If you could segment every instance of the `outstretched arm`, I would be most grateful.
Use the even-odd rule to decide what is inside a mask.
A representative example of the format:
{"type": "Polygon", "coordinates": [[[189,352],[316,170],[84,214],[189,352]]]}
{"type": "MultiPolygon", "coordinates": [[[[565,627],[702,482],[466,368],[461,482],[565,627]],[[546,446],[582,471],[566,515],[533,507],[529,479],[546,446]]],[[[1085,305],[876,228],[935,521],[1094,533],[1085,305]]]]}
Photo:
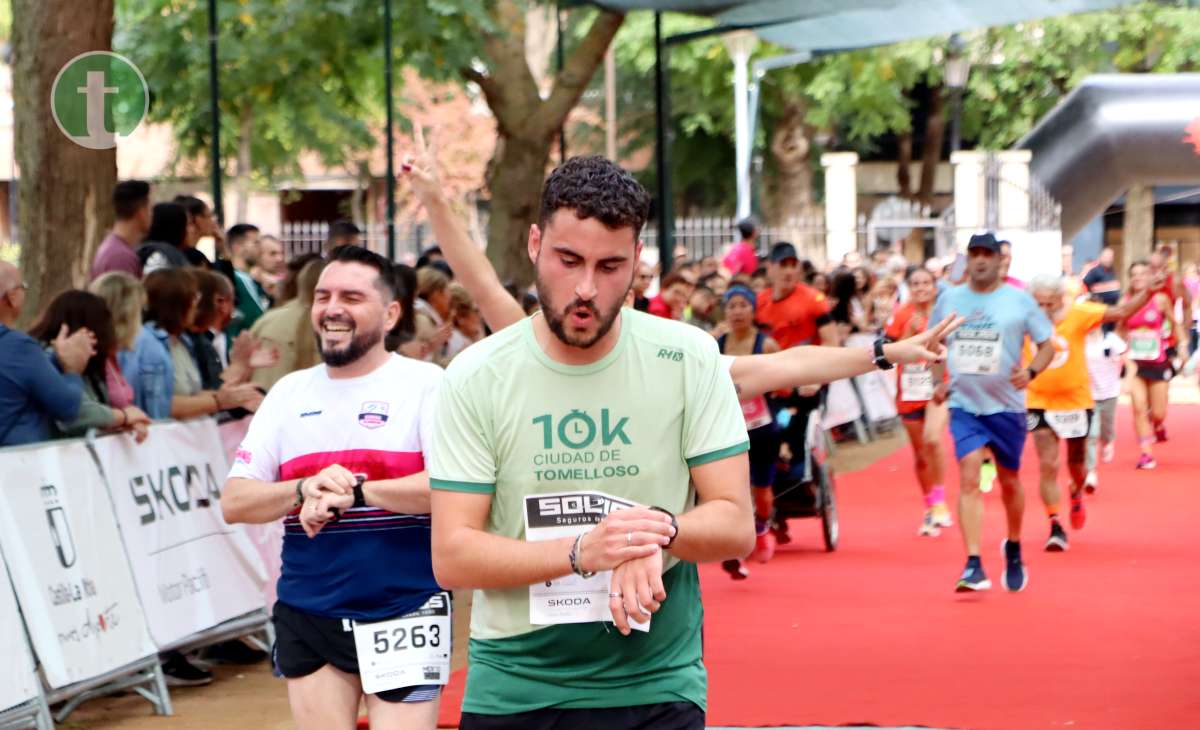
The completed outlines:
{"type": "MultiPolygon", "coordinates": [[[[770,354],[742,356],[736,358],[730,371],[740,398],[745,399],[777,390],[806,385],[822,384],[863,374],[875,369],[873,352],[870,348],[854,347],[801,346],[770,354]]],[[[925,332],[901,341],[883,345],[884,355],[892,364],[907,364],[921,361],[940,362],[945,356],[944,337],[956,329],[963,321],[961,317],[951,316],[925,332]]]]}
{"type": "Polygon", "coordinates": [[[475,300],[488,327],[495,332],[524,318],[525,314],[521,306],[505,289],[488,259],[469,237],[461,221],[455,213],[436,176],[436,162],[426,145],[420,125],[416,129],[417,155],[406,159],[402,167],[402,174],[411,183],[414,193],[426,209],[434,235],[458,282],[462,284],[475,300]]]}

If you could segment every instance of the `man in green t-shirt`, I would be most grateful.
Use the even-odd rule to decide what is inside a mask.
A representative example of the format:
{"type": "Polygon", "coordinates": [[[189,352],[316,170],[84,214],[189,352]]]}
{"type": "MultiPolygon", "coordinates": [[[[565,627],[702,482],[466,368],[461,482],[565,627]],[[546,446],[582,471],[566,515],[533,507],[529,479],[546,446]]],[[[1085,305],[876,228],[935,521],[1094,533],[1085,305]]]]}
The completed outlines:
{"type": "Polygon", "coordinates": [[[543,191],[539,223],[531,227],[527,249],[536,267],[541,314],[515,324],[461,353],[448,368],[439,401],[431,463],[434,571],[444,588],[474,588],[468,678],[461,725],[464,730],[503,728],[704,728],[707,680],[701,652],[702,613],[696,562],[743,557],[754,547],[754,529],[748,481],[747,436],[735,390],[712,337],[688,325],[621,308],[641,254],[639,235],[648,213],[649,195],[627,172],[601,157],[570,159],[550,175],[543,191]]]}

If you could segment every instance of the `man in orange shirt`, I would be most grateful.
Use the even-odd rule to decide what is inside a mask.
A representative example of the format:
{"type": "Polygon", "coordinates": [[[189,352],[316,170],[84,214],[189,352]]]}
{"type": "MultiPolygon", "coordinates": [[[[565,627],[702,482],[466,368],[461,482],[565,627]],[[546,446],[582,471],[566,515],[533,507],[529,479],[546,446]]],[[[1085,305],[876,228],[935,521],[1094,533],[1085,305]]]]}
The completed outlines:
{"type": "Polygon", "coordinates": [[[772,247],[769,257],[767,272],[771,286],[758,293],[756,320],[767,329],[783,350],[801,345],[839,345],[836,326],[830,318],[828,301],[824,295],[801,282],[801,269],[796,249],[791,243],[779,242],[772,247]]]}
{"type": "MultiPolygon", "coordinates": [[[[1053,360],[1042,372],[1032,379],[1026,389],[1027,427],[1032,434],[1040,465],[1040,493],[1051,524],[1051,531],[1045,547],[1047,551],[1059,552],[1067,550],[1068,540],[1058,516],[1061,494],[1057,479],[1059,459],[1059,438],[1067,441],[1067,468],[1071,484],[1071,527],[1076,530],[1082,529],[1086,520],[1083,488],[1086,477],[1086,444],[1094,407],[1086,361],[1086,338],[1089,332],[1106,322],[1121,320],[1136,312],[1145,302],[1147,293],[1143,292],[1121,304],[1110,306],[1092,302],[1068,303],[1067,284],[1063,276],[1038,275],[1029,283],[1029,291],[1055,328],[1051,339],[1055,352],[1053,360]]],[[[1026,347],[1026,361],[1032,360],[1032,352],[1026,347]]]]}

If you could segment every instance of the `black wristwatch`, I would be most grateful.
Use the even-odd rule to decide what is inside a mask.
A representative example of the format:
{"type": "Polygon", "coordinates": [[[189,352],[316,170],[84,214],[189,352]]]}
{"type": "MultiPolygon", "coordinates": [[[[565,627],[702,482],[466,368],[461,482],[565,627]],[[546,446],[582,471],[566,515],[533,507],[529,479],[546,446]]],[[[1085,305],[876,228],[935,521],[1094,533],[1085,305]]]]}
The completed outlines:
{"type": "Polygon", "coordinates": [[[662,549],[670,549],[678,536],[679,528],[676,516],[671,512],[663,508],[657,506],[653,506],[649,508],[652,510],[661,512],[669,516],[671,520],[671,525],[674,529],[674,533],[667,544],[662,549]]]}
{"type": "Polygon", "coordinates": [[[1038,371],[1035,371],[1033,367],[1027,367],[1027,371],[1031,380],[1035,379],[1039,375],[1038,371]]]}
{"type": "Polygon", "coordinates": [[[356,475],[356,482],[353,488],[354,502],[352,507],[359,508],[367,506],[363,489],[365,478],[363,475],[356,475]]]}
{"type": "Polygon", "coordinates": [[[883,347],[886,341],[884,337],[880,337],[875,340],[874,347],[874,357],[873,361],[875,366],[881,370],[889,370],[895,366],[886,357],[884,353],[883,347]]]}

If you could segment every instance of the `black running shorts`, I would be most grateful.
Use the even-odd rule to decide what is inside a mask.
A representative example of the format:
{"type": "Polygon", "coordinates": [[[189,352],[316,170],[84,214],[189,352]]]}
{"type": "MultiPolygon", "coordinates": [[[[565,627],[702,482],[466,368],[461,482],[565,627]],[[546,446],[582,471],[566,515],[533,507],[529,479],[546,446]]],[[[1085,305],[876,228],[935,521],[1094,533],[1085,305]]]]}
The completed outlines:
{"type": "Polygon", "coordinates": [[[487,715],[463,712],[460,723],[460,730],[705,730],[705,713],[701,708],[691,702],[671,702],[620,708],[569,709],[549,708],[511,715],[487,715]]]}
{"type": "MultiPolygon", "coordinates": [[[[1045,419],[1045,411],[1042,409],[1029,409],[1026,414],[1027,426],[1027,430],[1031,433],[1037,430],[1042,429],[1053,430],[1049,423],[1045,419]]],[[[1090,408],[1086,410],[1086,417],[1090,433],[1094,415],[1094,410],[1090,408]]],[[[1076,438],[1083,439],[1087,439],[1087,434],[1076,438]]]]}
{"type": "MultiPolygon", "coordinates": [[[[291,680],[313,674],[327,663],[348,674],[359,675],[359,669],[353,633],[349,620],[321,617],[301,611],[281,602],[276,602],[273,615],[276,637],[273,653],[273,663],[278,674],[291,680]]],[[[422,702],[437,699],[441,689],[441,685],[424,685],[402,688],[376,693],[377,697],[388,702],[422,702]]]]}

